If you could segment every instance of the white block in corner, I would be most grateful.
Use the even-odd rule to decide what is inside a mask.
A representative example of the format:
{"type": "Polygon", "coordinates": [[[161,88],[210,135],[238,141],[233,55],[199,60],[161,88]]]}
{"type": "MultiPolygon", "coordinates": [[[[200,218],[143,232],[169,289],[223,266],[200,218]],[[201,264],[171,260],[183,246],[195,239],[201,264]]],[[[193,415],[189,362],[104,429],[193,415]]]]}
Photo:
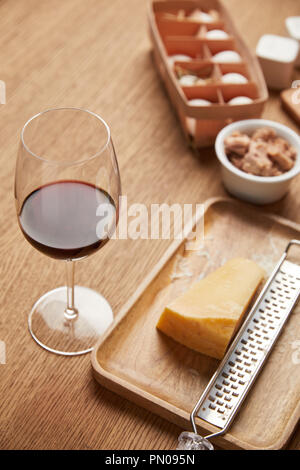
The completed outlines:
{"type": "Polygon", "coordinates": [[[299,43],[295,39],[274,35],[267,34],[262,36],[259,41],[256,50],[256,54],[260,62],[268,87],[272,89],[277,89],[279,90],[291,87],[291,80],[294,66],[298,56],[299,50],[299,43]]]}
{"type": "MultiPolygon", "coordinates": [[[[292,16],[294,17],[290,17],[286,18],[286,28],[288,33],[290,37],[298,41],[300,47],[300,16],[292,16]]],[[[296,61],[296,66],[300,67],[300,48],[299,51],[298,57],[296,61]]]]}

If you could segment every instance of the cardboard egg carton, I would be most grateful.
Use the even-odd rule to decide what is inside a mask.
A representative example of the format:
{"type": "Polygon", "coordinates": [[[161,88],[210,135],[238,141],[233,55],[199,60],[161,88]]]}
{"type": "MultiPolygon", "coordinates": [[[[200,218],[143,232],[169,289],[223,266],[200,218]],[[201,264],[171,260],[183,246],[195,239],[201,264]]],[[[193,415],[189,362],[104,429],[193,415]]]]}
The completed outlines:
{"type": "Polygon", "coordinates": [[[213,145],[218,132],[227,124],[237,120],[255,118],[260,117],[265,103],[269,97],[264,78],[257,59],[249,50],[233,24],[229,13],[219,0],[153,0],[149,6],[148,16],[155,60],[157,68],[179,117],[184,132],[190,143],[196,147],[204,147],[213,145]],[[234,51],[240,55],[240,62],[234,62],[221,63],[215,56],[224,51],[234,51]],[[227,73],[241,74],[247,79],[247,83],[223,83],[222,78],[227,73]],[[218,29],[227,32],[227,37],[223,39],[211,39],[206,37],[207,32],[218,29]],[[232,99],[241,96],[250,98],[251,102],[244,104],[232,105],[227,103],[232,99]],[[184,75],[195,75],[197,79],[196,83],[185,85],[181,84],[180,79],[184,75]],[[212,105],[202,106],[192,106],[189,101],[199,99],[210,101],[212,105]],[[175,55],[182,55],[191,57],[189,61],[171,59],[175,55]],[[195,19],[189,16],[196,11],[199,18],[195,19]]]}

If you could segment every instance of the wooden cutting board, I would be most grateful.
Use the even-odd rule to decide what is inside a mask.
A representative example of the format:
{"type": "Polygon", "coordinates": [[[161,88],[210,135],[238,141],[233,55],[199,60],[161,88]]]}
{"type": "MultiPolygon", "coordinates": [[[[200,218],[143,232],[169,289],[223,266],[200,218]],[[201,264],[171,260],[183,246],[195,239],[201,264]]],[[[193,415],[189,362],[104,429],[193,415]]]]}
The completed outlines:
{"type": "MultiPolygon", "coordinates": [[[[96,346],[92,355],[92,366],[96,380],[104,386],[186,429],[190,429],[189,418],[192,409],[218,365],[218,361],[185,348],[156,330],[155,326],[163,308],[175,296],[187,289],[191,283],[211,272],[231,258],[238,256],[248,257],[262,266],[269,276],[290,239],[300,239],[300,225],[277,216],[258,213],[251,207],[226,198],[219,198],[206,201],[204,218],[205,236],[204,245],[196,251],[185,251],[185,242],[176,240],[157,265],[122,310],[111,328],[96,346]]],[[[300,306],[296,306],[266,365],[248,396],[228,433],[216,439],[215,443],[223,448],[262,449],[281,449],[286,445],[299,419],[300,378],[298,357],[296,348],[300,337],[300,306]]],[[[218,430],[204,421],[198,420],[199,433],[203,435],[218,430]]],[[[293,255],[293,261],[300,263],[300,248],[293,255]]]]}

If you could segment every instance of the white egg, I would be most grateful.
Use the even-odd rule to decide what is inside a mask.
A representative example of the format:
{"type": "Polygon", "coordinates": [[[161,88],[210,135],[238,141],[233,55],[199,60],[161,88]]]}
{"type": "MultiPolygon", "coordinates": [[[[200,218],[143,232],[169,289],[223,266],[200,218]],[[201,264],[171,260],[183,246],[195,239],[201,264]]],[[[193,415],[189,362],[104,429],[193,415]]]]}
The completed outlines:
{"type": "Polygon", "coordinates": [[[221,79],[222,82],[228,84],[243,84],[248,83],[248,79],[244,76],[242,74],[236,73],[226,73],[228,74],[224,74],[221,79]]]}
{"type": "Polygon", "coordinates": [[[179,82],[182,86],[193,86],[196,82],[198,78],[198,77],[194,75],[182,75],[184,76],[180,77],[179,82]]]}
{"type": "Polygon", "coordinates": [[[215,20],[214,19],[210,14],[203,12],[198,9],[195,9],[188,17],[188,18],[194,21],[198,21],[206,23],[211,23],[215,20]]]}
{"type": "Polygon", "coordinates": [[[232,99],[227,103],[230,105],[241,105],[253,103],[253,100],[251,98],[244,96],[239,96],[232,99]]]}
{"type": "MultiPolygon", "coordinates": [[[[187,117],[186,120],[186,126],[188,131],[190,135],[194,136],[196,131],[196,119],[194,118],[187,117]]],[[[193,99],[188,102],[190,106],[209,106],[213,104],[209,101],[204,99],[193,99]]]]}
{"type": "Polygon", "coordinates": [[[209,39],[217,40],[220,39],[227,39],[229,36],[225,31],[216,29],[215,30],[211,30],[206,33],[206,38],[209,39]]]}
{"type": "Polygon", "coordinates": [[[170,66],[173,66],[175,62],[189,62],[193,59],[190,56],[182,54],[175,54],[177,55],[172,55],[168,57],[168,62],[170,66]]]}
{"type": "Polygon", "coordinates": [[[241,62],[241,57],[236,51],[228,50],[227,51],[223,51],[216,54],[212,57],[212,61],[216,63],[236,63],[241,62]]]}
{"type": "Polygon", "coordinates": [[[188,101],[189,105],[194,106],[207,106],[212,105],[212,102],[204,99],[193,99],[188,101]]]}

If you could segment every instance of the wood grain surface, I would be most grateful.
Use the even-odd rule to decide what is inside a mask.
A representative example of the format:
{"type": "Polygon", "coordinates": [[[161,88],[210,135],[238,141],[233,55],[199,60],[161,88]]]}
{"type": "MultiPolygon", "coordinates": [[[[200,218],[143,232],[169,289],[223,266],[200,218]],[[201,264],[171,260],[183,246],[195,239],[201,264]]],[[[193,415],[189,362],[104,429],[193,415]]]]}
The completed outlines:
{"type": "MultiPolygon", "coordinates": [[[[14,169],[20,131],[27,119],[43,109],[56,106],[70,106],[85,107],[101,115],[111,127],[120,166],[124,194],[128,195],[128,203],[200,203],[212,196],[224,194],[213,150],[204,150],[196,157],[187,146],[175,116],[153,65],[147,32],[146,13],[147,2],[143,0],[18,0],[0,0],[0,80],[6,81],[7,103],[0,106],[1,246],[1,293],[0,340],[6,343],[6,365],[0,364],[0,449],[174,449],[180,429],[102,388],[93,380],[89,356],[69,358],[55,356],[39,348],[32,340],[27,330],[27,317],[33,303],[41,294],[64,283],[64,266],[34,250],[24,239],[17,225],[13,195],[14,169]]],[[[77,265],[77,283],[99,290],[107,297],[116,313],[162,255],[171,241],[122,240],[112,241],[100,252],[77,265]]],[[[299,2],[291,0],[259,0],[224,0],[248,45],[253,49],[263,32],[285,34],[284,17],[300,14],[299,2]]],[[[290,193],[284,200],[267,209],[300,223],[300,195],[299,178],[294,180],[290,193]]],[[[277,120],[297,130],[296,126],[281,108],[278,94],[272,93],[263,117],[277,120]]],[[[291,449],[300,449],[300,431],[297,431],[289,444],[291,449]]],[[[294,79],[300,78],[300,74],[295,72],[294,79]]]]}

